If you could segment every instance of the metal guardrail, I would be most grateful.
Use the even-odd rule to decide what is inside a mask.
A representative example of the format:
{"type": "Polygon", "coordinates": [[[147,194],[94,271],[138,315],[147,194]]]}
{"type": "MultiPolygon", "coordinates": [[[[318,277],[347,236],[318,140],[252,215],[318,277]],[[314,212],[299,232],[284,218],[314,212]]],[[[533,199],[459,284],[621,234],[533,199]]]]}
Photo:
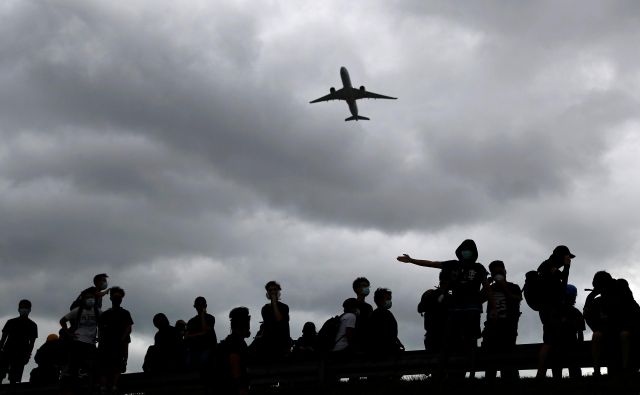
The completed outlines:
{"type": "MultiPolygon", "coordinates": [[[[356,355],[349,358],[342,358],[331,354],[324,358],[297,359],[292,357],[279,361],[254,363],[247,366],[252,385],[286,384],[295,385],[317,385],[335,381],[339,378],[354,378],[361,377],[418,375],[439,369],[483,372],[488,369],[500,370],[506,366],[510,369],[527,370],[536,369],[538,352],[542,344],[521,344],[510,353],[488,353],[478,348],[473,365],[468,354],[453,354],[444,360],[440,354],[428,353],[424,351],[407,351],[392,355],[356,355]]],[[[122,394],[194,394],[203,392],[206,378],[197,373],[187,373],[172,375],[153,375],[145,373],[129,373],[121,376],[119,388],[122,394]]],[[[556,366],[567,366],[591,367],[590,342],[584,342],[579,349],[568,352],[563,352],[556,366]]],[[[38,386],[27,382],[12,386],[7,384],[0,386],[0,393],[49,395],[60,394],[58,385],[38,386]]]]}

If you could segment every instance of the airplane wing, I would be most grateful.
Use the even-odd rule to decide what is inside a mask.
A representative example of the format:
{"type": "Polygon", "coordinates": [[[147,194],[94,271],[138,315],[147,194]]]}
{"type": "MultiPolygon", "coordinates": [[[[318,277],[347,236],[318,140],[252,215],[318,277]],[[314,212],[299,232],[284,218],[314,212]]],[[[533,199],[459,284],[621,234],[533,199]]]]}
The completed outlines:
{"type": "Polygon", "coordinates": [[[353,89],[352,93],[355,99],[388,99],[396,99],[398,98],[383,95],[368,91],[354,88],[351,89],[353,89]]]}
{"type": "Polygon", "coordinates": [[[309,103],[315,103],[324,101],[339,100],[345,100],[344,93],[344,88],[335,91],[327,95],[314,100],[309,103]]]}

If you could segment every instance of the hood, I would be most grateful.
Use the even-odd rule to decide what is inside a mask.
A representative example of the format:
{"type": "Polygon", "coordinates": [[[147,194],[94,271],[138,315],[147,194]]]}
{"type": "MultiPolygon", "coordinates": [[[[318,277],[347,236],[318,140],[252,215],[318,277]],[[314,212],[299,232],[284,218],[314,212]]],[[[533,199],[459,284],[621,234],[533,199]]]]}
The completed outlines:
{"type": "Polygon", "coordinates": [[[456,250],[455,253],[458,260],[463,261],[462,254],[461,256],[461,251],[465,250],[469,250],[473,252],[473,254],[472,259],[468,260],[468,262],[474,262],[477,260],[478,256],[478,251],[476,245],[474,241],[470,239],[466,239],[468,240],[464,240],[456,250]]]}

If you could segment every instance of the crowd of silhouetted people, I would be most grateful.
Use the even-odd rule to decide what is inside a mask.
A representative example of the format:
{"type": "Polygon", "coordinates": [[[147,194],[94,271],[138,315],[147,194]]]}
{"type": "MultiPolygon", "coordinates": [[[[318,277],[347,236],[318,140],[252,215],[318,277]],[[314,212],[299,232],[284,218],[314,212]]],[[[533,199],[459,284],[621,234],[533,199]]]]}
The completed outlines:
{"type": "MultiPolygon", "coordinates": [[[[605,271],[596,272],[582,312],[576,308],[577,287],[568,283],[573,255],[566,246],[558,246],[538,268],[527,273],[523,286],[507,281],[506,264],[499,260],[491,261],[487,269],[477,261],[478,251],[474,240],[466,240],[454,251],[457,259],[445,261],[415,259],[405,254],[398,257],[398,261],[439,269],[439,284],[422,294],[416,310],[424,317],[424,348],[441,357],[441,369],[428,372],[435,378],[459,374],[446,371],[447,358],[453,354],[468,356],[472,374],[479,341],[485,353],[508,353],[516,347],[522,299],[539,314],[543,327],[543,344],[539,352],[537,378],[544,378],[549,367],[554,377],[561,376],[563,366],[569,368],[570,377],[581,377],[581,368],[562,358],[581,348],[584,339],[585,323],[593,330],[592,349],[594,375],[599,375],[605,360],[610,373],[629,374],[637,370],[635,357],[640,331],[640,310],[626,280],[614,278],[605,271]],[[481,315],[486,311],[486,321],[481,325],[481,315]]],[[[267,303],[262,307],[260,328],[249,345],[245,339],[250,338],[250,314],[246,307],[233,308],[229,314],[231,333],[220,342],[216,336],[214,315],[207,313],[207,300],[199,295],[194,302],[195,316],[188,321],[178,320],[172,325],[166,314],[158,313],[152,319],[157,331],[144,359],[143,371],[153,375],[198,372],[220,393],[248,394],[247,364],[250,360],[264,362],[310,358],[347,358],[370,355],[384,356],[400,353],[405,349],[398,337],[398,324],[392,312],[392,290],[380,287],[373,292],[374,307],[366,301],[372,287],[368,279],[360,276],[354,280],[352,286],[355,297],[344,300],[341,314],[330,317],[318,327],[312,322],[305,323],[300,337],[294,341],[291,336],[289,306],[281,301],[281,285],[274,280],[265,284],[267,303]]],[[[131,315],[122,305],[126,291],[118,286],[109,288],[107,274],[97,274],[93,280],[94,285],[80,292],[60,321],[61,328],[58,334],[50,334],[34,356],[37,366],[30,374],[31,383],[58,384],[70,393],[84,380],[99,394],[116,393],[120,374],[126,370],[133,320],[131,315]],[[103,308],[103,300],[108,294],[111,308],[103,308]]],[[[11,383],[21,383],[25,365],[30,360],[38,333],[36,324],[29,318],[31,302],[25,299],[18,303],[19,317],[8,320],[3,329],[0,344],[0,375],[11,383]]],[[[519,377],[518,370],[504,366],[500,373],[502,379],[513,380],[519,377]]],[[[486,370],[485,377],[489,380],[496,379],[497,371],[486,370]]]]}

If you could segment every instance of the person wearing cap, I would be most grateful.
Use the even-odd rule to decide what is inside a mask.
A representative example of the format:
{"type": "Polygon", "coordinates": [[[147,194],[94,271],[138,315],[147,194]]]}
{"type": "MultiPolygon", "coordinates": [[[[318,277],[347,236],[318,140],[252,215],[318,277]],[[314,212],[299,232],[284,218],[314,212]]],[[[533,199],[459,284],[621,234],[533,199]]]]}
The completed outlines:
{"type": "Polygon", "coordinates": [[[546,377],[547,362],[553,350],[561,341],[561,331],[562,315],[571,262],[575,255],[571,253],[568,247],[563,245],[558,245],[553,251],[551,255],[548,259],[541,263],[537,270],[541,279],[545,282],[546,298],[545,296],[546,303],[540,308],[539,313],[540,318],[543,325],[543,344],[539,352],[538,359],[538,366],[536,378],[540,379],[546,377]]]}
{"type": "MultiPolygon", "coordinates": [[[[95,305],[100,309],[102,309],[102,301],[103,297],[109,293],[108,282],[108,275],[105,273],[101,273],[94,276],[93,281],[94,285],[83,290],[80,295],[87,292],[93,292],[95,300],[95,305]]],[[[82,297],[78,296],[75,301],[70,305],[70,311],[82,305],[82,297]]]]}

